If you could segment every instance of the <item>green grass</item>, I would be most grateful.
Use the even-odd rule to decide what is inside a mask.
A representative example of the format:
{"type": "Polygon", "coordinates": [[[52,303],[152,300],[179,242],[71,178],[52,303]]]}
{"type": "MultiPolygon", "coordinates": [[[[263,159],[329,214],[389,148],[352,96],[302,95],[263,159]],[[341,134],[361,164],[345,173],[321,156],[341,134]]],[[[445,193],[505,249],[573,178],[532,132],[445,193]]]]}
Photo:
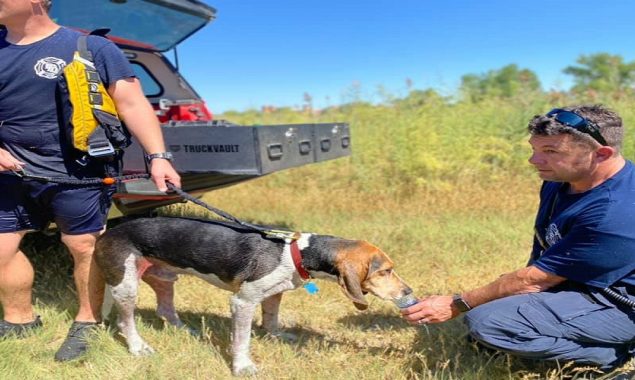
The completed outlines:
{"type": "MultiPolygon", "coordinates": [[[[242,219],[299,230],[367,240],[383,249],[395,262],[397,271],[413,288],[418,295],[449,294],[482,285],[525,264],[530,248],[539,181],[526,162],[528,151],[524,126],[531,115],[548,109],[547,100],[538,98],[516,102],[490,101],[480,104],[431,104],[416,108],[359,105],[314,116],[285,111],[267,115],[252,113],[231,115],[231,120],[241,123],[315,122],[331,120],[349,121],[352,129],[354,156],[294,169],[207,194],[204,200],[242,219]]],[[[460,319],[445,324],[414,328],[404,322],[392,304],[373,298],[368,312],[358,312],[334,283],[318,281],[319,293],[311,296],[301,289],[285,294],[281,309],[282,327],[298,336],[297,343],[274,339],[255,327],[251,350],[259,369],[258,379],[566,379],[581,376],[579,367],[532,366],[503,354],[491,355],[466,342],[466,331],[460,319]]],[[[35,306],[46,324],[42,332],[20,341],[0,341],[0,379],[230,379],[229,334],[230,325],[229,294],[193,278],[181,278],[177,283],[176,306],[185,322],[203,331],[201,339],[164,325],[153,313],[154,299],[148,286],[142,285],[138,306],[137,321],[142,336],[158,351],[152,357],[136,358],[130,356],[114,330],[102,331],[94,341],[88,359],[80,363],[58,364],[52,359],[76,311],[71,274],[72,265],[66,251],[56,244],[56,236],[29,235],[23,245],[36,268],[35,306]]],[[[196,206],[180,205],[162,209],[163,214],[209,216],[206,211],[196,206]]],[[[629,125],[635,120],[632,104],[615,104],[629,125]]],[[[631,138],[625,145],[626,156],[632,156],[635,147],[631,138]]]]}

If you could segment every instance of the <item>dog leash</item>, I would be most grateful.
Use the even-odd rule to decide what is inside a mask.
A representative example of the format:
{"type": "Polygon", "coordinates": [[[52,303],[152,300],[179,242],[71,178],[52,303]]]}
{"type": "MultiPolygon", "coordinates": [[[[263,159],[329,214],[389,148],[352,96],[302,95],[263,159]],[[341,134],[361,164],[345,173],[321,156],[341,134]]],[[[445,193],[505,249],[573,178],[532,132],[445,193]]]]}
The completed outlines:
{"type": "Polygon", "coordinates": [[[291,231],[271,229],[260,226],[243,221],[224,211],[214,207],[206,203],[177,187],[170,182],[166,182],[168,189],[174,192],[184,199],[200,206],[214,213],[223,218],[238,224],[248,229],[259,232],[270,238],[277,239],[294,241],[299,239],[300,233],[291,231]]]}
{"type": "Polygon", "coordinates": [[[90,186],[110,186],[125,181],[135,179],[145,179],[149,178],[149,174],[139,174],[127,175],[112,177],[99,178],[77,179],[62,177],[54,177],[40,176],[29,174],[22,170],[17,171],[13,169],[12,173],[17,176],[24,179],[34,180],[40,182],[48,182],[52,183],[73,185],[90,186]]]}
{"type": "MultiPolygon", "coordinates": [[[[165,182],[168,188],[176,193],[182,198],[198,205],[224,218],[247,228],[264,234],[266,238],[282,240],[289,244],[292,258],[295,267],[302,280],[306,281],[310,279],[311,275],[302,264],[302,256],[297,241],[301,236],[299,232],[295,232],[283,230],[270,229],[242,221],[228,213],[212,206],[191,195],[169,182],[165,182]]],[[[312,282],[307,282],[303,286],[308,293],[312,295],[318,293],[318,287],[312,282]]]]}

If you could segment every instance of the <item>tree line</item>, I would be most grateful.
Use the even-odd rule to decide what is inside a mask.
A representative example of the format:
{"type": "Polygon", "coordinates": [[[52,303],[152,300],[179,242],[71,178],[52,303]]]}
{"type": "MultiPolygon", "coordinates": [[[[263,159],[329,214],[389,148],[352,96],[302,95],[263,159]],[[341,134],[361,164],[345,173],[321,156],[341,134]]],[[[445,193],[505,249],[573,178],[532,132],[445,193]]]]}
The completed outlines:
{"type": "MultiPolygon", "coordinates": [[[[611,96],[610,97],[620,99],[634,95],[635,89],[635,61],[626,63],[622,56],[605,53],[598,53],[587,55],[582,55],[576,60],[576,64],[568,66],[562,72],[573,77],[573,86],[569,91],[569,95],[590,98],[611,96]]],[[[498,69],[494,69],[481,74],[466,74],[461,77],[460,94],[462,100],[476,102],[486,99],[497,98],[512,98],[530,93],[545,93],[538,77],[531,69],[521,68],[515,64],[510,64],[498,69]]],[[[425,90],[412,90],[404,101],[421,104],[440,97],[433,89],[425,90]]]]}

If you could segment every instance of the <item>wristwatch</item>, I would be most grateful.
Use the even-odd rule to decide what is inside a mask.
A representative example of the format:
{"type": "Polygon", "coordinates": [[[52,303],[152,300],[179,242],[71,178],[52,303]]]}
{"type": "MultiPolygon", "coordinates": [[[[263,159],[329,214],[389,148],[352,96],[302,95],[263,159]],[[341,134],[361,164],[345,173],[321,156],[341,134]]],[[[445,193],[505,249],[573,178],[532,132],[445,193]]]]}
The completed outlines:
{"type": "Polygon", "coordinates": [[[454,294],[453,297],[452,304],[461,312],[466,312],[472,309],[470,305],[462,298],[460,294],[454,294]]]}
{"type": "Polygon", "coordinates": [[[160,153],[146,154],[145,157],[146,161],[149,162],[154,159],[157,158],[165,159],[169,161],[173,161],[173,154],[170,152],[158,152],[160,153]]]}

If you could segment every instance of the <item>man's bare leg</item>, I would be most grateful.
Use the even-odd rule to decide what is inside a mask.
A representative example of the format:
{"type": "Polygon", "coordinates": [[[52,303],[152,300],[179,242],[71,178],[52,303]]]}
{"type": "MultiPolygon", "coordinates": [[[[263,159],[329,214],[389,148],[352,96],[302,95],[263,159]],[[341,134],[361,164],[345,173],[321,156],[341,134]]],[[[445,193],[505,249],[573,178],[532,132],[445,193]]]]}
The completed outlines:
{"type": "Polygon", "coordinates": [[[79,305],[79,309],[75,320],[83,322],[95,322],[99,321],[104,292],[104,280],[101,272],[96,265],[93,259],[93,255],[96,239],[101,233],[98,232],[89,234],[73,235],[62,234],[62,241],[67,247],[73,258],[74,264],[74,277],[79,305]]]}
{"type": "Polygon", "coordinates": [[[96,240],[100,232],[88,234],[74,235],[62,234],[62,240],[69,250],[74,260],[74,275],[79,305],[79,309],[76,317],[69,330],[67,337],[55,355],[55,360],[62,362],[81,358],[87,352],[89,335],[95,330],[100,317],[100,309],[103,302],[104,292],[104,279],[93,259],[96,240]]]}
{"type": "Polygon", "coordinates": [[[33,268],[27,257],[19,249],[19,244],[26,232],[24,231],[9,233],[0,233],[0,302],[3,308],[4,316],[5,321],[18,324],[32,322],[35,318],[32,305],[32,289],[34,278],[34,273],[33,268]]]}

